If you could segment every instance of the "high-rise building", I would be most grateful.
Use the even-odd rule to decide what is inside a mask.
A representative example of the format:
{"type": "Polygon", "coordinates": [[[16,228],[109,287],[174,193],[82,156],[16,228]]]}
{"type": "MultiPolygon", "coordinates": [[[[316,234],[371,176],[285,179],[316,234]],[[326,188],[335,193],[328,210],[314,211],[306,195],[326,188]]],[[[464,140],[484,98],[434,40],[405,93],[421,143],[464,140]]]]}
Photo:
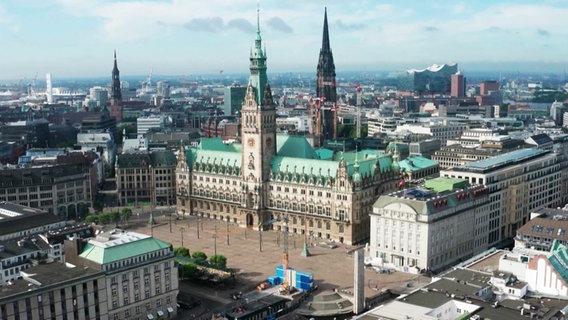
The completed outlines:
{"type": "Polygon", "coordinates": [[[407,70],[405,76],[402,77],[400,86],[403,90],[421,94],[447,94],[451,92],[451,76],[458,72],[458,68],[456,63],[452,64],[434,65],[424,69],[411,69],[407,70]]]}
{"type": "Polygon", "coordinates": [[[493,92],[499,91],[499,84],[497,81],[491,80],[487,80],[489,81],[483,81],[480,85],[480,95],[483,96],[490,95],[492,91],[493,92]]]}
{"type": "Polygon", "coordinates": [[[320,50],[317,68],[316,96],[320,99],[318,111],[316,117],[320,118],[316,121],[320,127],[317,132],[320,136],[320,145],[323,145],[323,140],[334,138],[336,128],[334,111],[337,100],[336,85],[336,74],[332,51],[330,46],[328,25],[327,16],[327,11],[325,8],[324,15],[322,45],[320,50]]]}
{"type": "Polygon", "coordinates": [[[461,98],[465,97],[465,78],[462,73],[459,71],[458,72],[452,75],[451,76],[451,95],[452,97],[461,98]]]}
{"type": "Polygon", "coordinates": [[[110,112],[111,116],[115,118],[117,123],[121,123],[122,121],[123,110],[122,109],[122,103],[121,84],[120,80],[119,71],[117,65],[116,50],[114,53],[114,66],[112,72],[112,77],[111,100],[111,110],[110,112]]]}
{"type": "Polygon", "coordinates": [[[245,97],[246,91],[246,86],[233,85],[228,87],[225,87],[224,92],[224,99],[223,110],[224,114],[228,116],[237,114],[235,113],[240,111],[245,97]]]}

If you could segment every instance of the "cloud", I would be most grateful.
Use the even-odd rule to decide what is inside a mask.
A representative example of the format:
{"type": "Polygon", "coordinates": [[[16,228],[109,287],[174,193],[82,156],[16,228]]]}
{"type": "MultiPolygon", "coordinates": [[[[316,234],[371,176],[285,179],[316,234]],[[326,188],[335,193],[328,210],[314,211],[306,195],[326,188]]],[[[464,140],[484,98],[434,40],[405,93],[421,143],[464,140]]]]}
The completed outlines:
{"type": "Polygon", "coordinates": [[[245,19],[239,18],[241,19],[233,19],[227,22],[227,26],[244,32],[250,34],[254,32],[255,28],[252,23],[251,23],[245,19]]]}
{"type": "Polygon", "coordinates": [[[450,12],[453,14],[461,14],[465,13],[468,10],[467,5],[463,2],[452,5],[450,8],[450,12]]]}
{"type": "Polygon", "coordinates": [[[354,31],[364,29],[366,26],[363,24],[356,24],[354,23],[350,24],[346,24],[341,20],[337,19],[339,20],[335,20],[334,24],[338,29],[348,31],[354,31]]]}
{"type": "Polygon", "coordinates": [[[437,27],[431,26],[427,26],[423,28],[424,31],[431,32],[436,32],[440,31],[437,27]]]}
{"type": "Polygon", "coordinates": [[[547,30],[541,29],[537,29],[537,35],[542,36],[549,36],[550,34],[547,30]]]}
{"type": "Polygon", "coordinates": [[[223,29],[224,22],[222,18],[218,17],[214,17],[210,18],[195,18],[184,24],[184,27],[190,30],[210,32],[214,33],[218,32],[223,29]]]}
{"type": "Polygon", "coordinates": [[[497,26],[490,26],[490,27],[486,29],[486,31],[491,32],[499,32],[503,31],[503,29],[497,26]]]}
{"type": "Polygon", "coordinates": [[[276,30],[285,33],[293,33],[293,30],[285,21],[278,17],[272,17],[267,21],[267,25],[276,30]]]}

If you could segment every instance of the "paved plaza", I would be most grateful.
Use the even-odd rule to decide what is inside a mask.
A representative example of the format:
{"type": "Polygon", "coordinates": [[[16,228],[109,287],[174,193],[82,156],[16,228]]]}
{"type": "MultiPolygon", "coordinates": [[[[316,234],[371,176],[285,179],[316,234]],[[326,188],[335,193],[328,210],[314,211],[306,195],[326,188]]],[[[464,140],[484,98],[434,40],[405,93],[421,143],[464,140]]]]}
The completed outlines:
{"type": "MultiPolygon", "coordinates": [[[[258,230],[242,228],[228,222],[187,216],[178,220],[165,214],[155,216],[156,226],[149,228],[147,214],[135,215],[127,229],[143,233],[150,234],[159,239],[172,243],[174,248],[182,246],[187,247],[191,252],[202,251],[211,256],[216,253],[226,256],[228,267],[236,271],[236,284],[234,288],[221,288],[211,289],[210,295],[224,300],[229,298],[230,292],[250,290],[270,276],[274,275],[276,266],[282,264],[283,242],[282,232],[268,231],[262,232],[262,244],[258,230]]],[[[351,291],[353,287],[353,255],[348,253],[350,246],[340,244],[334,249],[309,245],[310,257],[303,257],[301,253],[304,240],[303,236],[290,234],[288,241],[290,266],[296,269],[313,273],[314,281],[318,286],[318,290],[331,290],[335,289],[351,291]]],[[[410,274],[396,272],[389,274],[380,274],[368,267],[365,271],[365,294],[368,298],[383,289],[401,290],[414,287],[428,279],[410,274]]],[[[315,238],[313,244],[323,241],[315,238]]]]}

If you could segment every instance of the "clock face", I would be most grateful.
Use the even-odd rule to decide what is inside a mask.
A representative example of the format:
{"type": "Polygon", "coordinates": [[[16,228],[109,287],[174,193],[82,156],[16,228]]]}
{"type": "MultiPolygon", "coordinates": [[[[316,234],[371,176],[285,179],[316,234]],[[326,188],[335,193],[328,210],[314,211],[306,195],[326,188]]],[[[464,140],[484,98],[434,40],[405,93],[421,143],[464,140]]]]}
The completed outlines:
{"type": "Polygon", "coordinates": [[[250,147],[253,147],[255,143],[255,142],[254,138],[249,138],[247,142],[250,147]]]}

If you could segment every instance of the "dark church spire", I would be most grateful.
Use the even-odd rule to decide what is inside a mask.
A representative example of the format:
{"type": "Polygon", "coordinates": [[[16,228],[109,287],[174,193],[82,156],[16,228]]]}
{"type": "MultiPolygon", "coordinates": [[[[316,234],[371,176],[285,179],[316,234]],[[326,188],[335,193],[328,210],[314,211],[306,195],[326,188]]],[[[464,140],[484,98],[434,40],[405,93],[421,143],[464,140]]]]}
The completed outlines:
{"type": "Polygon", "coordinates": [[[112,85],[111,98],[116,100],[120,102],[122,98],[121,93],[121,86],[119,72],[117,64],[116,51],[115,49],[114,54],[114,66],[112,72],[112,85]]]}
{"type": "Polygon", "coordinates": [[[121,85],[117,63],[116,50],[114,52],[114,66],[112,72],[112,79],[111,98],[110,102],[111,108],[110,115],[116,119],[117,123],[122,123],[122,104],[121,85]]]}
{"type": "Polygon", "coordinates": [[[331,50],[329,40],[328,22],[327,17],[327,8],[325,8],[324,11],[324,20],[323,29],[322,46],[322,50],[328,51],[331,52],[331,50]]]}
{"type": "Polygon", "coordinates": [[[332,51],[330,46],[327,13],[327,8],[325,8],[324,15],[322,46],[320,50],[317,68],[317,79],[316,94],[320,101],[323,100],[323,108],[321,108],[321,116],[320,114],[321,127],[319,130],[322,135],[321,139],[328,139],[333,138],[335,125],[334,123],[335,119],[332,111],[335,107],[337,101],[336,84],[336,77],[335,68],[332,51]]]}

